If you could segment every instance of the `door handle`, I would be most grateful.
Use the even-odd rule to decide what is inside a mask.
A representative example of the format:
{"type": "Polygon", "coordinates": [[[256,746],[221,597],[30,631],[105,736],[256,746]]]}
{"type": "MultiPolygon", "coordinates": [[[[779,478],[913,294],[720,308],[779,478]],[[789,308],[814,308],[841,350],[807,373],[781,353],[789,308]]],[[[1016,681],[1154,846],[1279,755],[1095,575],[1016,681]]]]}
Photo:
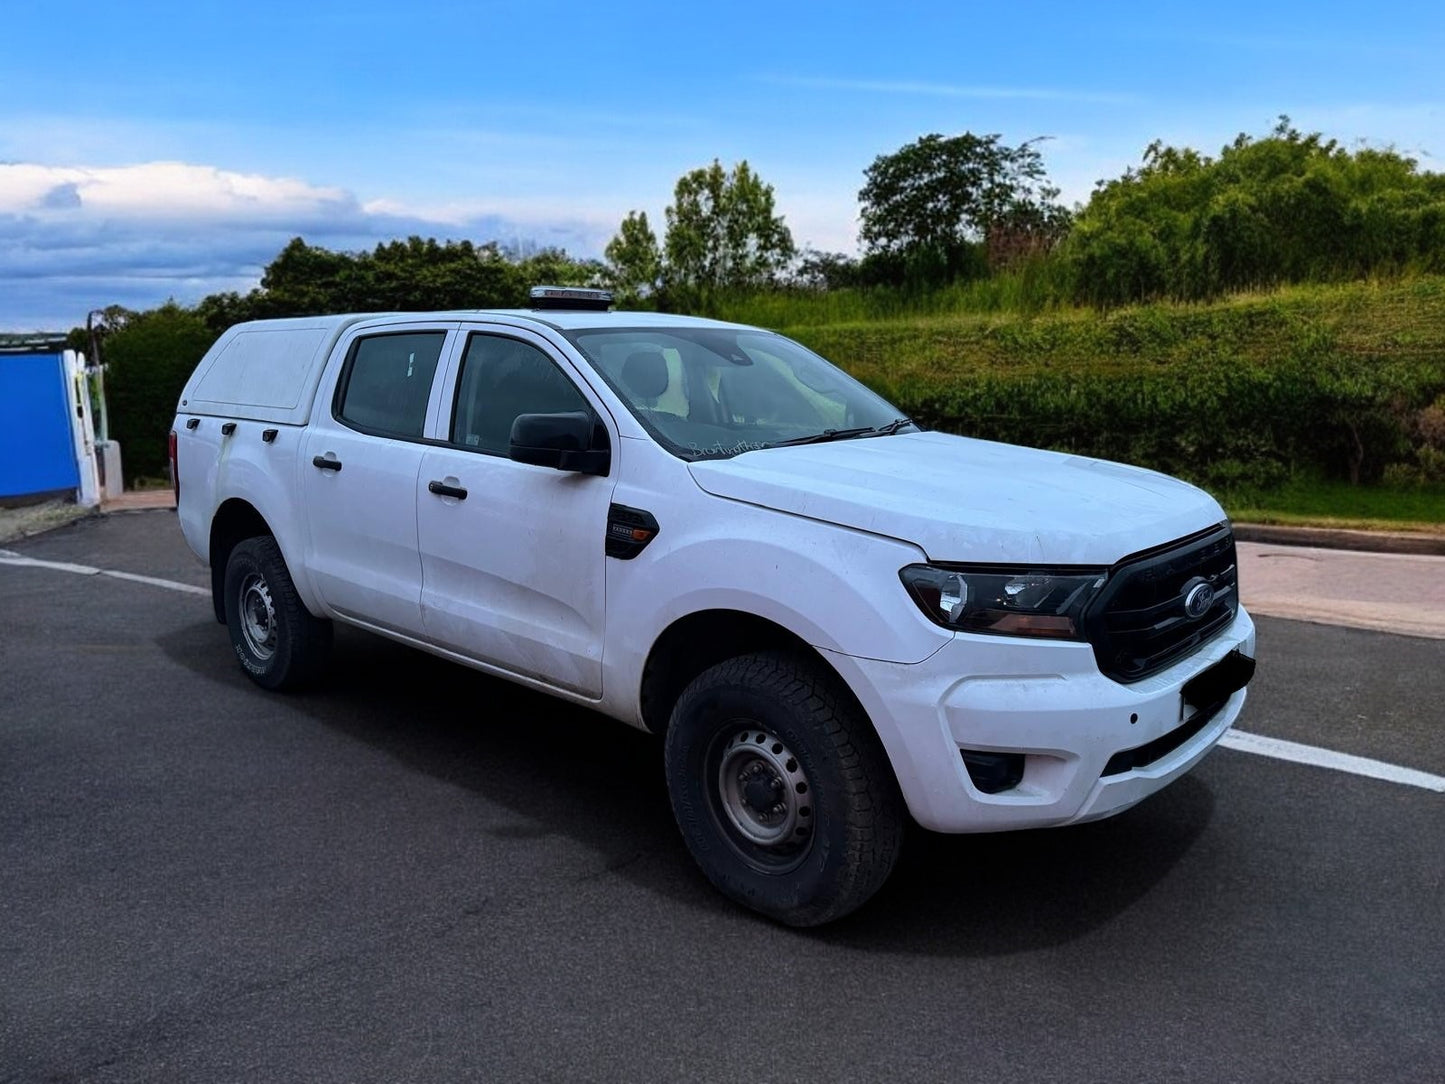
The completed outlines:
{"type": "Polygon", "coordinates": [[[428,482],[428,490],[434,494],[445,497],[451,497],[460,500],[466,500],[468,493],[467,489],[457,486],[453,486],[437,480],[433,480],[428,482]]]}
{"type": "Polygon", "coordinates": [[[338,471],[342,470],[342,463],[338,460],[334,458],[329,458],[318,455],[313,457],[313,465],[318,468],[325,470],[338,471]]]}

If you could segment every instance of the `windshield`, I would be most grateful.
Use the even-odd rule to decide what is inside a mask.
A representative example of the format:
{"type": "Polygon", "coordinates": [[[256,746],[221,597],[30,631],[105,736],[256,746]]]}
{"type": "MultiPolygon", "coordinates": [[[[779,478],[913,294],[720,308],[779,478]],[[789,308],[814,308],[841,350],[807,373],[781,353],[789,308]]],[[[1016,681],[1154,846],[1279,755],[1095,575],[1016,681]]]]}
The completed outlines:
{"type": "Polygon", "coordinates": [[[874,435],[874,430],[897,431],[902,416],[896,408],[811,351],[780,335],[755,329],[674,327],[572,331],[565,334],[620,396],[640,423],[668,450],[686,459],[730,457],[747,451],[788,443],[874,435]]]}

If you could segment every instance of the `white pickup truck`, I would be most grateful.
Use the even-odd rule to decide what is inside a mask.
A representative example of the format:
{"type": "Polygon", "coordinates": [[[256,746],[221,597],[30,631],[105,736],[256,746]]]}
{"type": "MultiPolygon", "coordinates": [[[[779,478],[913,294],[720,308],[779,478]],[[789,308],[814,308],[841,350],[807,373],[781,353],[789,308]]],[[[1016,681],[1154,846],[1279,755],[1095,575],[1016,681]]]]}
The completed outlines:
{"type": "Polygon", "coordinates": [[[218,338],[183,390],[170,446],[181,527],[190,546],[212,569],[214,606],[243,668],[266,689],[294,688],[324,667],[334,620],[358,626],[661,734],[667,783],[681,834],[705,875],[730,898],[791,925],[821,924],[859,907],[890,875],[908,816],[932,831],[972,832],[1070,824],[1121,812],[1193,768],[1238,717],[1254,667],[1255,630],[1238,597],[1234,536],[1220,506],[1203,491],[1153,471],[921,430],[885,401],[796,342],[757,328],[680,316],[612,311],[601,292],[540,287],[529,310],[331,316],[241,323],[218,338]]]}

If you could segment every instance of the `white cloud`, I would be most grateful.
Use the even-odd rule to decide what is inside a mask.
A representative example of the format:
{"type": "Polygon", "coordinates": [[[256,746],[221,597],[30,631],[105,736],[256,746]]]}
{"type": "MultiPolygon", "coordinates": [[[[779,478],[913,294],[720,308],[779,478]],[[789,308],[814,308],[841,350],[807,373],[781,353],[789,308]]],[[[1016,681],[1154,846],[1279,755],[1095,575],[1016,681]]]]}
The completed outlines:
{"type": "Polygon", "coordinates": [[[420,206],[383,195],[364,201],[345,188],[183,162],[161,161],[124,166],[89,167],[0,162],[0,330],[59,330],[83,322],[86,311],[114,303],[147,308],[171,298],[189,304],[214,291],[248,289],[258,281],[263,268],[294,235],[328,248],[353,251],[412,234],[457,240],[523,242],[563,247],[575,255],[597,255],[621,217],[579,214],[571,208],[522,199],[477,200],[420,206]]]}
{"type": "Polygon", "coordinates": [[[217,216],[232,218],[278,217],[355,210],[356,200],[342,189],[316,187],[299,180],[238,173],[179,162],[154,162],[131,166],[100,168],[57,167],[22,163],[0,165],[0,213],[96,213],[127,218],[169,219],[217,216]],[[66,199],[54,199],[62,191],[66,199]]]}

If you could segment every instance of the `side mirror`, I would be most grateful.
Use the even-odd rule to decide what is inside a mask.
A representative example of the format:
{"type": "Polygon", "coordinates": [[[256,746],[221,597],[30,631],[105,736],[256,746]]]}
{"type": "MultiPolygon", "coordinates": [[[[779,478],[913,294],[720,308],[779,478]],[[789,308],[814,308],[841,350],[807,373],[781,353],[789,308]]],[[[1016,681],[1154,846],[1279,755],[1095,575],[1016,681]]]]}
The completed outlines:
{"type": "Polygon", "coordinates": [[[518,462],[593,475],[608,475],[610,468],[610,449],[593,447],[595,422],[591,415],[582,411],[548,414],[523,414],[516,417],[510,433],[509,458],[518,462]]]}

